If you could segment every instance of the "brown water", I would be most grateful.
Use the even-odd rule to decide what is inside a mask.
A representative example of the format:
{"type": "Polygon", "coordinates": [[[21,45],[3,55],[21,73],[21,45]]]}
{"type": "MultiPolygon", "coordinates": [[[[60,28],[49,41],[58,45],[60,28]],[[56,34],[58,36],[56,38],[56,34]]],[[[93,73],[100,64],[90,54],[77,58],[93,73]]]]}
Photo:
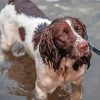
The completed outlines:
{"type": "MultiPolygon", "coordinates": [[[[26,55],[23,57],[17,58],[13,57],[11,53],[9,53],[11,52],[7,53],[7,60],[4,61],[6,62],[0,62],[0,100],[32,100],[33,95],[34,85],[36,77],[34,65],[34,63],[28,55],[26,55]]],[[[91,41],[91,43],[96,44],[94,45],[100,49],[100,26],[100,0],[58,0],[33,0],[45,13],[48,17],[52,19],[63,16],[70,15],[68,16],[73,16],[79,18],[86,24],[88,32],[89,37],[89,41],[91,41]]],[[[100,100],[100,57],[93,53],[93,56],[91,62],[91,67],[86,73],[84,77],[83,87],[84,91],[84,100],[100,100]]],[[[51,95],[49,95],[49,100],[66,100],[64,99],[68,96],[67,94],[64,90],[58,89],[51,95]]],[[[7,0],[0,0],[0,10],[6,4],[7,0]]]]}

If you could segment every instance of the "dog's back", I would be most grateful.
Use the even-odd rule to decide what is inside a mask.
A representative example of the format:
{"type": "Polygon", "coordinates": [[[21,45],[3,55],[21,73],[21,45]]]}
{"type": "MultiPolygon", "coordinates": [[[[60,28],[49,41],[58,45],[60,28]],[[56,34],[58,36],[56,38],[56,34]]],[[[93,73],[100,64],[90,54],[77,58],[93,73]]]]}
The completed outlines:
{"type": "Polygon", "coordinates": [[[15,10],[16,8],[17,13],[23,13],[27,15],[28,16],[32,16],[36,17],[47,18],[47,17],[35,4],[30,0],[9,0],[9,2],[7,3],[15,5],[15,10]]]}
{"type": "Polygon", "coordinates": [[[29,52],[31,52],[30,55],[33,55],[34,52],[33,47],[32,39],[37,32],[39,32],[43,30],[45,28],[51,23],[42,11],[33,3],[29,0],[9,0],[9,4],[5,6],[6,7],[2,9],[0,15],[0,22],[1,38],[1,48],[6,51],[8,51],[15,42],[26,43],[25,46],[26,50],[29,52]],[[26,47],[27,46],[29,47],[26,47]]]}

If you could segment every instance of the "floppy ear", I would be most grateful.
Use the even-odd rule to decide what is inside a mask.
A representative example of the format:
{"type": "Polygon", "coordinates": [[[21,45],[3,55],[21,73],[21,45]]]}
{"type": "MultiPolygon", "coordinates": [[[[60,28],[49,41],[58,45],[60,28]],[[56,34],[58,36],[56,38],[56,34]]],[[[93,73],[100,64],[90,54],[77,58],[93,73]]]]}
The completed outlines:
{"type": "Polygon", "coordinates": [[[72,67],[73,67],[74,70],[78,71],[78,68],[84,64],[87,64],[88,67],[87,68],[88,70],[90,66],[90,62],[92,55],[91,50],[90,53],[86,56],[81,57],[81,58],[76,60],[72,67]]]}
{"type": "Polygon", "coordinates": [[[87,64],[88,67],[87,68],[88,70],[90,66],[90,62],[92,55],[91,50],[90,53],[89,52],[88,56],[84,57],[83,60],[84,64],[87,64]]]}
{"type": "Polygon", "coordinates": [[[57,70],[59,68],[60,64],[61,56],[59,52],[54,43],[54,37],[55,39],[54,34],[54,30],[51,28],[52,29],[48,28],[42,33],[42,34],[40,42],[39,49],[41,56],[44,62],[45,63],[49,65],[51,68],[52,66],[54,70],[57,70]]]}

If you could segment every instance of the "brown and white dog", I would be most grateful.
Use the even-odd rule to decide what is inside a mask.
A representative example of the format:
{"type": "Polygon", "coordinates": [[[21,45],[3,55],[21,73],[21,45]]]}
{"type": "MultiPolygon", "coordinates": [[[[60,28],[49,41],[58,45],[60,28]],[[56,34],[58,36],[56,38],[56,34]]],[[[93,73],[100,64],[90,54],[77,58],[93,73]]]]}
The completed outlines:
{"type": "MultiPolygon", "coordinates": [[[[37,99],[43,100],[47,98],[47,94],[52,92],[59,86],[63,86],[67,84],[67,82],[71,81],[72,83],[78,87],[82,84],[81,83],[85,69],[85,65],[90,65],[91,52],[90,52],[86,36],[87,36],[86,28],[84,24],[76,18],[70,17],[59,18],[55,20],[52,22],[45,16],[39,8],[29,0],[9,0],[9,4],[4,8],[2,10],[0,14],[0,29],[1,35],[0,42],[1,50],[6,51],[10,50],[13,45],[17,42],[21,43],[24,47],[26,51],[35,61],[37,74],[37,78],[35,86],[35,94],[37,99]]],[[[81,96],[80,92],[81,90],[79,89],[75,91],[73,88],[72,100],[80,100],[80,96],[81,96]],[[78,93],[76,96],[76,91],[78,91],[78,93]]]]}

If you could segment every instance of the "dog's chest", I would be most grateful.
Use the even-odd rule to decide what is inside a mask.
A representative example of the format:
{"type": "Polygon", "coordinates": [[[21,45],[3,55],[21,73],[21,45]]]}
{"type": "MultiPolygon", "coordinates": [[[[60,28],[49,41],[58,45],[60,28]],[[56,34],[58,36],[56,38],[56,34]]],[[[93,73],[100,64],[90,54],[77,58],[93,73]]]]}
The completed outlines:
{"type": "Polygon", "coordinates": [[[66,85],[68,81],[69,83],[69,81],[72,82],[80,82],[83,77],[85,70],[85,66],[84,65],[80,67],[79,67],[78,71],[73,70],[73,68],[71,67],[66,70],[66,72],[61,72],[58,79],[58,83],[61,85],[66,85]]]}

